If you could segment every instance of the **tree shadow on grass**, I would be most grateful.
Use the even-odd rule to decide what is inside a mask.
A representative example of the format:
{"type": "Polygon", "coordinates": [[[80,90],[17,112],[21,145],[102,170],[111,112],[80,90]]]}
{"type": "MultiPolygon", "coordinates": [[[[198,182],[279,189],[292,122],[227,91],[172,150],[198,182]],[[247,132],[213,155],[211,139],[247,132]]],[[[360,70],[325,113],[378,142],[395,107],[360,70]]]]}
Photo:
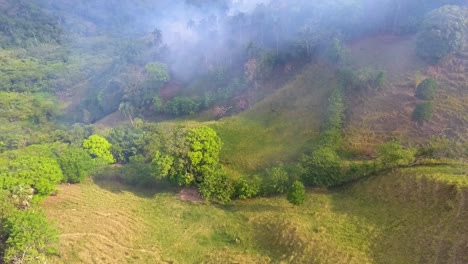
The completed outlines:
{"type": "Polygon", "coordinates": [[[93,182],[101,188],[116,194],[124,193],[128,192],[133,194],[141,198],[152,198],[156,195],[165,193],[176,194],[180,189],[173,186],[169,183],[165,181],[158,181],[153,183],[140,186],[136,186],[129,184],[117,173],[115,174],[107,173],[105,174],[100,174],[93,177],[93,182]]]}
{"type": "Polygon", "coordinates": [[[223,205],[218,205],[218,209],[219,208],[228,212],[237,213],[268,213],[268,212],[272,213],[276,213],[281,212],[284,208],[284,206],[272,204],[268,199],[258,198],[254,198],[256,199],[234,201],[230,203],[223,205]]]}

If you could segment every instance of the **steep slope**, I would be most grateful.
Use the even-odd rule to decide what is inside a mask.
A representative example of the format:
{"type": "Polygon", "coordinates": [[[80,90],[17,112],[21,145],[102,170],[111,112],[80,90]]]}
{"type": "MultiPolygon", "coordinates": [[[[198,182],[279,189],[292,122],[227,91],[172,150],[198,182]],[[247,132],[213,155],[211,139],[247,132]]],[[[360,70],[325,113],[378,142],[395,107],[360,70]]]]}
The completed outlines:
{"type": "Polygon", "coordinates": [[[411,143],[428,141],[432,136],[445,136],[458,140],[465,141],[468,134],[468,121],[465,115],[468,111],[467,85],[468,68],[467,51],[447,58],[434,66],[426,65],[416,55],[415,37],[378,36],[360,40],[350,45],[352,66],[356,70],[366,67],[382,70],[387,73],[387,83],[381,91],[376,91],[364,94],[349,94],[348,99],[348,120],[346,128],[348,146],[356,152],[366,154],[372,152],[378,144],[391,138],[398,138],[405,142],[411,143]],[[426,78],[434,78],[440,85],[434,102],[434,116],[430,121],[423,124],[414,123],[411,119],[413,110],[420,101],[414,96],[416,85],[426,78]]]}
{"type": "Polygon", "coordinates": [[[216,130],[224,143],[221,155],[222,162],[230,168],[244,172],[250,172],[270,166],[278,162],[285,162],[299,157],[313,146],[314,141],[318,138],[326,107],[328,97],[332,89],[339,85],[334,72],[328,65],[323,64],[309,65],[294,80],[256,104],[249,110],[237,116],[232,117],[213,123],[212,127],[216,130]]]}
{"type": "MultiPolygon", "coordinates": [[[[373,249],[373,256],[377,263],[468,263],[468,257],[468,207],[466,199],[468,192],[468,178],[466,165],[459,165],[454,167],[444,166],[411,168],[384,174],[357,184],[345,193],[360,200],[365,204],[382,204],[382,208],[373,212],[367,212],[359,216],[370,220],[378,225],[382,233],[377,237],[373,249]]],[[[350,209],[348,213],[355,213],[350,209]]]]}

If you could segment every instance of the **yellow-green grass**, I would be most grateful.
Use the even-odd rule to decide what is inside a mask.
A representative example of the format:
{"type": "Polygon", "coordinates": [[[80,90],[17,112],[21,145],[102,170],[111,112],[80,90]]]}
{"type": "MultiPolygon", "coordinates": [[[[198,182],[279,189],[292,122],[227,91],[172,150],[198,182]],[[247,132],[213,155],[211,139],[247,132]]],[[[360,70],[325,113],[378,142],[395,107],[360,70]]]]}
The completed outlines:
{"type": "Polygon", "coordinates": [[[271,95],[259,102],[251,109],[239,115],[221,120],[210,124],[218,133],[224,144],[221,154],[221,159],[228,169],[233,171],[250,173],[263,168],[273,165],[278,162],[287,162],[297,158],[312,147],[319,134],[330,92],[338,85],[334,71],[325,65],[320,64],[309,66],[291,82],[271,95]]]}
{"type": "Polygon", "coordinates": [[[468,256],[465,249],[468,244],[468,205],[465,200],[468,193],[467,175],[457,166],[436,167],[432,166],[400,170],[363,181],[344,189],[329,191],[312,189],[308,191],[305,204],[297,207],[288,203],[284,197],[262,198],[244,201],[236,201],[224,206],[184,202],[179,199],[176,190],[144,191],[130,188],[111,180],[89,181],[81,185],[61,186],[61,193],[46,200],[44,206],[50,219],[57,222],[61,233],[61,248],[59,256],[50,259],[54,263],[278,263],[466,263],[468,256]],[[458,177],[463,180],[451,181],[458,177]]]}

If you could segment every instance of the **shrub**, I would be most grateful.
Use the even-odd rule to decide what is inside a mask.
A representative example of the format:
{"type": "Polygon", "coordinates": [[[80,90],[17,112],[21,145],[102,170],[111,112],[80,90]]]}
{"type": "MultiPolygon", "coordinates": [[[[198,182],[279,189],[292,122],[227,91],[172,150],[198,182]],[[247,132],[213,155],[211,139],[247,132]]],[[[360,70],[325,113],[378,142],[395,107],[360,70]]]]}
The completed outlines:
{"type": "Polygon", "coordinates": [[[4,189],[11,189],[13,186],[21,184],[32,186],[38,194],[46,196],[53,192],[56,189],[56,185],[62,181],[63,175],[59,165],[56,159],[44,156],[40,156],[25,154],[13,159],[8,160],[8,166],[4,167],[0,165],[0,187],[4,189]]]}
{"type": "Polygon", "coordinates": [[[83,148],[87,150],[90,154],[92,156],[96,158],[100,158],[109,163],[113,163],[116,161],[115,160],[110,151],[112,146],[105,138],[95,134],[96,135],[92,135],[87,139],[83,141],[83,148]]]}
{"type": "Polygon", "coordinates": [[[465,37],[467,25],[468,10],[464,7],[446,5],[435,10],[428,14],[424,20],[422,28],[418,35],[417,46],[417,52],[419,56],[428,61],[434,63],[451,53],[457,52],[463,49],[465,41],[465,37]]]}
{"type": "Polygon", "coordinates": [[[63,173],[63,181],[71,183],[79,183],[83,181],[88,175],[92,173],[95,166],[94,162],[87,152],[80,148],[71,147],[59,154],[58,160],[63,173]]]}
{"type": "Polygon", "coordinates": [[[194,114],[199,111],[200,107],[199,103],[194,100],[194,99],[187,97],[175,97],[168,102],[165,108],[165,112],[169,114],[177,116],[190,115],[194,114]]]}
{"type": "Polygon", "coordinates": [[[4,259],[5,263],[45,263],[47,254],[57,253],[58,239],[57,231],[51,226],[44,214],[30,210],[20,211],[15,212],[8,218],[4,227],[4,231],[7,236],[6,245],[6,249],[4,255],[4,259]]]}
{"type": "Polygon", "coordinates": [[[335,185],[339,183],[342,177],[342,161],[334,150],[325,146],[314,151],[310,157],[304,157],[302,161],[302,178],[306,184],[310,185],[321,186],[325,186],[327,187],[335,185]]]}
{"type": "Polygon", "coordinates": [[[205,175],[204,180],[199,186],[200,194],[207,200],[217,202],[223,204],[229,202],[234,193],[234,187],[232,183],[226,176],[222,171],[218,170],[210,174],[205,175]]]}
{"type": "Polygon", "coordinates": [[[432,101],[428,101],[428,102],[421,103],[417,105],[412,115],[413,122],[414,121],[419,122],[423,122],[428,121],[432,118],[433,114],[433,103],[432,101]]]}
{"type": "Polygon", "coordinates": [[[264,180],[263,190],[264,194],[281,194],[285,193],[288,189],[290,184],[288,174],[283,165],[280,165],[267,170],[266,178],[264,180]]]}
{"type": "Polygon", "coordinates": [[[254,176],[251,178],[247,179],[243,177],[238,180],[235,185],[235,190],[234,197],[241,199],[245,199],[252,198],[256,196],[260,193],[261,189],[262,179],[258,176],[254,176]]]}
{"type": "Polygon", "coordinates": [[[434,80],[429,78],[422,81],[417,87],[415,95],[418,99],[425,100],[433,100],[436,94],[437,86],[437,82],[434,80]]]}
{"type": "Polygon", "coordinates": [[[292,185],[288,192],[287,198],[289,202],[295,205],[301,205],[304,203],[306,195],[305,188],[301,181],[295,181],[292,185]]]}
{"type": "Polygon", "coordinates": [[[403,166],[408,165],[413,162],[414,162],[415,158],[416,150],[411,148],[405,149],[399,142],[394,141],[383,144],[379,149],[378,152],[379,155],[378,160],[380,165],[384,168],[393,168],[399,166],[403,166]]]}

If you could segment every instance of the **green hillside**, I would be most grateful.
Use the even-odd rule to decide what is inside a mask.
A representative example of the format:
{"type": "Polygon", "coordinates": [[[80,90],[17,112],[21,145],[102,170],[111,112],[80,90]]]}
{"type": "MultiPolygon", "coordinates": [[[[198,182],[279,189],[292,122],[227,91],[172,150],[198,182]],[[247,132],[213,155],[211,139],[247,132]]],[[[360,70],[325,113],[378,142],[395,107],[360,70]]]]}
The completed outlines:
{"type": "Polygon", "coordinates": [[[0,264],[78,263],[282,263],[333,264],[468,264],[468,14],[467,0],[340,0],[320,1],[298,0],[135,1],[123,0],[0,0],[0,264]]]}
{"type": "Polygon", "coordinates": [[[47,199],[44,203],[47,215],[58,224],[61,235],[61,247],[59,258],[52,258],[51,262],[62,263],[124,262],[131,263],[218,263],[224,261],[231,263],[261,263],[282,261],[296,263],[465,263],[467,259],[468,231],[466,197],[468,190],[466,166],[437,166],[405,169],[387,173],[339,190],[309,189],[305,205],[298,207],[292,206],[282,197],[237,201],[225,206],[216,206],[181,201],[177,190],[144,191],[130,188],[117,182],[106,180],[89,181],[78,186],[60,186],[60,195],[47,199]]]}

